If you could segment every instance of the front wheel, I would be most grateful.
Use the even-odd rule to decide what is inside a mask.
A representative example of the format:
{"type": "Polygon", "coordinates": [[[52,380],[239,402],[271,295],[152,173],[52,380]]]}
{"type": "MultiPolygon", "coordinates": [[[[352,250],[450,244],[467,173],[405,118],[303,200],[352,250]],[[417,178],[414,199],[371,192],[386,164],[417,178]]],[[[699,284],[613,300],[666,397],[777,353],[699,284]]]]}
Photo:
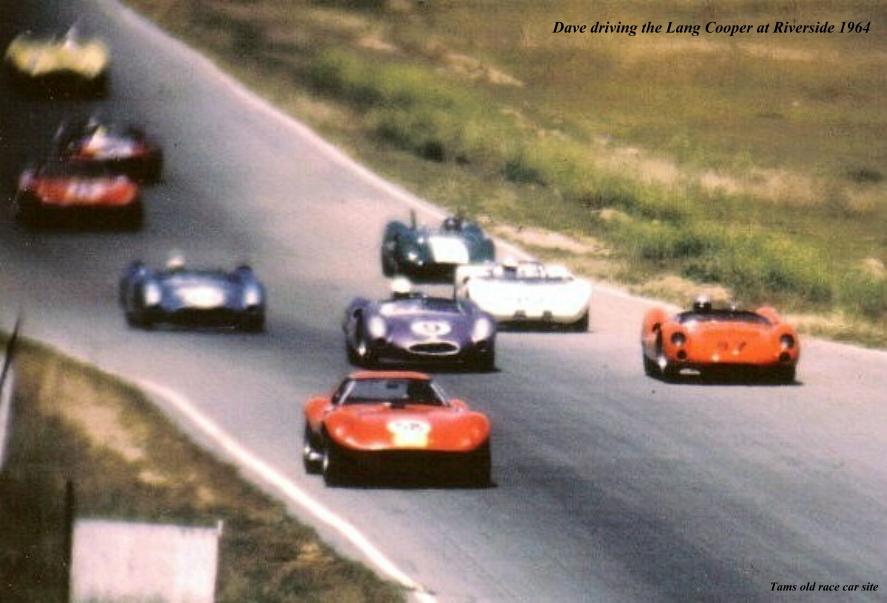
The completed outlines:
{"type": "Polygon", "coordinates": [[[495,354],[495,347],[491,346],[488,351],[478,354],[473,364],[476,369],[481,372],[491,372],[495,370],[496,361],[495,354]]]}
{"type": "Polygon", "coordinates": [[[145,330],[149,330],[154,326],[150,318],[144,314],[133,310],[129,310],[125,313],[127,324],[131,327],[145,330]]]}
{"type": "Polygon", "coordinates": [[[644,371],[645,375],[652,377],[657,377],[659,374],[659,367],[656,361],[650,359],[642,350],[642,355],[644,371]]]}
{"type": "Polygon", "coordinates": [[[241,330],[250,333],[260,333],[264,331],[266,323],[264,312],[256,314],[251,314],[247,315],[242,318],[239,326],[241,330]]]}
{"type": "Polygon", "coordinates": [[[590,311],[586,310],[582,317],[571,325],[573,331],[580,332],[587,332],[589,327],[589,317],[590,311]]]}
{"type": "Polygon", "coordinates": [[[796,368],[793,364],[792,366],[780,366],[774,370],[774,377],[779,383],[788,384],[793,384],[796,380],[796,368]]]}
{"type": "Polygon", "coordinates": [[[491,472],[491,450],[489,440],[470,455],[465,472],[465,476],[469,484],[475,487],[484,487],[488,486],[492,483],[491,472]]]}
{"type": "Polygon", "coordinates": [[[392,258],[383,250],[381,253],[381,263],[382,271],[384,276],[389,278],[394,276],[397,272],[397,268],[396,264],[392,258]]]}
{"type": "Polygon", "coordinates": [[[370,342],[368,341],[363,324],[359,323],[357,327],[356,340],[356,347],[355,354],[359,365],[365,368],[374,368],[378,363],[376,355],[371,348],[370,342]]]}
{"type": "Polygon", "coordinates": [[[316,449],[310,428],[306,425],[304,431],[302,457],[304,470],[308,474],[313,475],[321,473],[323,468],[323,454],[316,449]]]}
{"type": "Polygon", "coordinates": [[[345,465],[345,460],[341,452],[336,444],[328,440],[324,448],[321,463],[321,471],[325,485],[332,487],[345,485],[348,477],[345,465]]]}

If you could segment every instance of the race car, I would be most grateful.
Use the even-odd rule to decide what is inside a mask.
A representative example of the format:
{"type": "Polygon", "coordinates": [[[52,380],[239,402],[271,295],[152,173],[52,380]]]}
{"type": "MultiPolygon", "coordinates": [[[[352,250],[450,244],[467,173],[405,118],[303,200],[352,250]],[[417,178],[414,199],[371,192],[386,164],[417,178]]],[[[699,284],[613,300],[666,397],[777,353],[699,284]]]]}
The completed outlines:
{"type": "Polygon", "coordinates": [[[718,309],[713,308],[711,300],[702,296],[694,302],[692,309],[670,317],[662,308],[651,309],[644,317],[641,336],[643,366],[646,374],[669,380],[677,378],[683,369],[695,369],[703,374],[730,369],[745,374],[756,372],[774,377],[781,382],[794,383],[800,352],[798,336],[793,327],[784,322],[773,307],[763,307],[753,311],[738,309],[734,306],[718,309]]]}
{"type": "Polygon", "coordinates": [[[129,326],[148,329],[161,322],[182,326],[233,326],[248,332],[262,332],[265,326],[266,306],[265,288],[249,266],[240,266],[230,272],[217,269],[195,269],[186,267],[180,256],[174,256],[163,270],[153,270],[140,261],[132,262],[125,270],[119,284],[119,299],[129,326]]]}
{"type": "Polygon", "coordinates": [[[449,282],[453,277],[456,266],[495,260],[495,248],[492,240],[487,237],[479,226],[459,216],[446,217],[438,228],[417,225],[415,212],[411,212],[410,226],[398,221],[389,222],[385,228],[381,251],[382,271],[386,277],[404,275],[416,280],[449,282]]]}
{"type": "Polygon", "coordinates": [[[13,201],[13,211],[17,222],[30,227],[49,226],[100,228],[112,227],[116,228],[137,229],[142,226],[143,214],[139,186],[126,176],[111,174],[100,165],[70,163],[54,158],[36,167],[26,168],[20,175],[17,192],[13,201]]]}
{"type": "Polygon", "coordinates": [[[62,123],[58,129],[53,144],[54,154],[64,161],[71,163],[89,163],[101,165],[111,172],[117,174],[123,174],[138,182],[155,182],[160,179],[163,161],[163,153],[158,144],[148,138],[141,128],[104,122],[96,117],[91,117],[85,120],[69,120],[62,123]]]}
{"type": "Polygon", "coordinates": [[[109,64],[109,50],[103,42],[94,38],[81,38],[74,27],[62,35],[37,36],[27,33],[17,36],[9,45],[5,54],[6,69],[14,83],[26,91],[52,93],[64,91],[94,95],[104,95],[107,91],[109,64]]]}
{"type": "Polygon", "coordinates": [[[322,473],[326,485],[341,485],[370,474],[424,479],[453,480],[479,486],[489,485],[491,477],[490,422],[484,414],[471,410],[464,401],[448,398],[427,374],[399,371],[356,372],[345,378],[331,395],[312,397],[304,406],[303,466],[308,474],[322,473]]]}
{"type": "Polygon", "coordinates": [[[454,285],[457,297],[471,299],[483,310],[496,318],[500,325],[562,325],[581,332],[588,331],[590,298],[592,289],[590,281],[576,277],[564,266],[530,261],[518,262],[507,259],[505,262],[461,266],[457,268],[454,285]]]}
{"type": "Polygon", "coordinates": [[[347,307],[343,323],[347,356],[351,363],[366,367],[373,367],[384,361],[403,363],[425,362],[437,364],[457,364],[488,372],[495,368],[495,348],[496,326],[495,319],[478,308],[472,301],[428,296],[411,290],[411,282],[400,276],[392,284],[393,293],[390,298],[378,301],[356,298],[347,307]]]}

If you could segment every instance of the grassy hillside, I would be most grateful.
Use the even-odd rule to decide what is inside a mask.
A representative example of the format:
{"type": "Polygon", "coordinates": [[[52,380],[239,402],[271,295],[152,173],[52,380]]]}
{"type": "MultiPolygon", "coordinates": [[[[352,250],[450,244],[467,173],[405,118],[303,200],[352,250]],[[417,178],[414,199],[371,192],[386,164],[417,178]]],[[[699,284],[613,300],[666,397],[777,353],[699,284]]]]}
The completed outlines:
{"type": "Polygon", "coordinates": [[[208,52],[226,68],[375,167],[436,202],[487,219],[492,227],[540,227],[593,243],[585,253],[540,249],[600,277],[615,279],[681,301],[702,283],[721,284],[721,294],[751,304],[766,301],[797,313],[820,315],[801,324],[838,336],[884,345],[887,340],[887,165],[887,114],[881,109],[887,88],[887,38],[880,34],[887,22],[887,5],[873,0],[824,1],[645,2],[640,0],[559,3],[427,1],[131,0],[141,11],[208,52]],[[871,21],[870,33],[820,35],[552,34],[553,21],[673,24],[807,22],[871,21]]]}

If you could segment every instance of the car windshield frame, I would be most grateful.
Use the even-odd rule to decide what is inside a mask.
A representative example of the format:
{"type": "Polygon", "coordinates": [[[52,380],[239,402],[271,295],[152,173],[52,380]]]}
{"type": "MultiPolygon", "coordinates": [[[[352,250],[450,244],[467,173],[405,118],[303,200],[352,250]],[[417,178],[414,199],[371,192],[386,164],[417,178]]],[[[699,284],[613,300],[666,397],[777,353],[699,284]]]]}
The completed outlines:
{"type": "Polygon", "coordinates": [[[678,314],[676,318],[679,323],[684,324],[691,322],[736,322],[771,326],[770,320],[756,312],[744,310],[716,309],[703,312],[692,310],[686,311],[678,314]]]}
{"type": "Polygon", "coordinates": [[[392,405],[411,405],[441,407],[449,406],[448,398],[441,388],[431,380],[406,377],[373,377],[358,379],[349,378],[337,389],[333,399],[334,404],[342,406],[387,404],[392,405]]]}
{"type": "Polygon", "coordinates": [[[386,317],[403,316],[412,316],[430,313],[457,315],[467,315],[466,306],[460,301],[452,298],[419,296],[402,299],[393,299],[383,300],[379,305],[379,311],[381,315],[386,317]]]}
{"type": "Polygon", "coordinates": [[[124,179],[125,176],[114,174],[107,167],[96,162],[77,162],[53,161],[45,164],[38,169],[36,175],[38,179],[45,179],[54,180],[59,179],[82,180],[109,180],[124,179]]]}

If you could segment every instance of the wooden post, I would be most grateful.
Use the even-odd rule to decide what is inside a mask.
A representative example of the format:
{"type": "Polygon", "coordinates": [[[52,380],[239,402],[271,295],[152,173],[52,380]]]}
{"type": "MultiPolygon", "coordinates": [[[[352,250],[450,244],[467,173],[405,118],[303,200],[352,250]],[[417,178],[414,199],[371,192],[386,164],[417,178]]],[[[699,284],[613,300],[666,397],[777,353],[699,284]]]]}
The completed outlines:
{"type": "Polygon", "coordinates": [[[76,517],[76,496],[74,482],[66,479],[64,501],[64,523],[63,528],[64,532],[63,545],[63,565],[66,576],[63,589],[63,600],[67,603],[70,599],[72,561],[73,539],[74,524],[76,517]]]}

